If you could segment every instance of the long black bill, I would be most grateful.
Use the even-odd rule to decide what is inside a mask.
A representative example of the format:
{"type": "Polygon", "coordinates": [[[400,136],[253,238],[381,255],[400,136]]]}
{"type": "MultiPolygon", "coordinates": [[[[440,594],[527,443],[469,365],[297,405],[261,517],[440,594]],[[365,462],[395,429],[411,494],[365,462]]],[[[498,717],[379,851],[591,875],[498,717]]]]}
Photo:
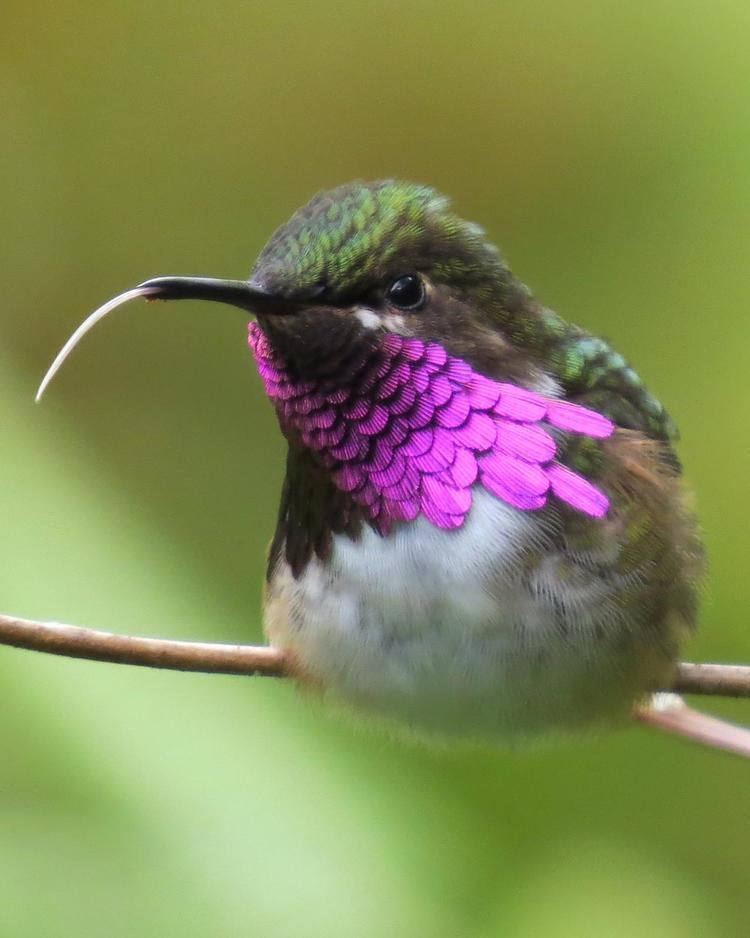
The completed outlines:
{"type": "Polygon", "coordinates": [[[246,281],[191,277],[158,277],[145,282],[135,289],[153,291],[149,294],[148,299],[168,300],[191,299],[218,302],[235,306],[253,314],[270,314],[283,315],[295,311],[299,304],[279,296],[264,291],[246,281]]]}
{"type": "Polygon", "coordinates": [[[161,277],[149,280],[113,298],[90,314],[73,333],[61,349],[45,375],[37,391],[36,400],[40,400],[48,385],[72,350],[91,328],[115,308],[133,299],[141,297],[151,300],[168,300],[191,299],[219,302],[235,306],[252,314],[286,315],[296,311],[304,304],[266,292],[246,281],[226,280],[207,278],[179,277],[161,277]]]}

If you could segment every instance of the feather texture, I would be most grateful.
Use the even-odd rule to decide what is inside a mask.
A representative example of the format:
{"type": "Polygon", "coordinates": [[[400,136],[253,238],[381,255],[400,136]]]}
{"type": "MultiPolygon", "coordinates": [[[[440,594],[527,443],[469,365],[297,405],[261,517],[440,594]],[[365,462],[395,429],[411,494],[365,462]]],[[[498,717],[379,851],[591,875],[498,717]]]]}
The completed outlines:
{"type": "Polygon", "coordinates": [[[552,495],[584,515],[597,518],[605,516],[610,505],[607,496],[583,476],[560,464],[554,430],[604,439],[613,433],[615,424],[597,412],[478,374],[465,361],[449,355],[440,344],[388,333],[355,374],[348,374],[345,389],[330,378],[296,381],[257,323],[250,323],[249,339],[266,391],[276,407],[283,429],[316,453],[338,489],[349,494],[383,534],[397,521],[411,520],[421,514],[440,528],[450,529],[462,526],[472,506],[472,487],[477,484],[515,508],[526,511],[542,508],[552,495]]]}

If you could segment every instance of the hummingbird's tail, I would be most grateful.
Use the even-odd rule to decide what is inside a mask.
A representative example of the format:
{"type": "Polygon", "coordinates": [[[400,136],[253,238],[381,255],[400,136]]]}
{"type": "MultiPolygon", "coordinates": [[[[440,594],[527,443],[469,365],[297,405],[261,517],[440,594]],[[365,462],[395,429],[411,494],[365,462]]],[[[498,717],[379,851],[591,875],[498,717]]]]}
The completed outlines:
{"type": "Polygon", "coordinates": [[[750,759],[750,729],[708,715],[689,707],[679,695],[671,693],[659,693],[653,695],[648,706],[643,707],[636,712],[636,719],[644,724],[682,737],[715,749],[720,749],[750,759]]]}

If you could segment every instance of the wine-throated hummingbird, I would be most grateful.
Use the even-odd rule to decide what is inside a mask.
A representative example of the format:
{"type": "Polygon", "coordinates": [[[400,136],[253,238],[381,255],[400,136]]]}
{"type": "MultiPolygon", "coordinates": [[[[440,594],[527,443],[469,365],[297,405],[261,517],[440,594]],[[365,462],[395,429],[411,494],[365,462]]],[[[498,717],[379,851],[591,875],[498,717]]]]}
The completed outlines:
{"type": "Polygon", "coordinates": [[[96,310],[68,342],[46,377],[39,394],[82,333],[115,306],[130,298],[214,300],[240,307],[255,317],[249,328],[250,348],[288,444],[286,475],[267,571],[264,621],[270,641],[285,651],[299,680],[368,711],[430,733],[515,738],[623,722],[657,690],[670,686],[682,642],[694,627],[702,551],[695,520],[686,505],[671,420],[631,367],[607,343],[566,322],[540,302],[516,279],[480,227],[457,218],[444,198],[424,186],[390,180],[349,184],[318,195],[271,237],[247,282],[169,276],[150,280],[96,310]]]}

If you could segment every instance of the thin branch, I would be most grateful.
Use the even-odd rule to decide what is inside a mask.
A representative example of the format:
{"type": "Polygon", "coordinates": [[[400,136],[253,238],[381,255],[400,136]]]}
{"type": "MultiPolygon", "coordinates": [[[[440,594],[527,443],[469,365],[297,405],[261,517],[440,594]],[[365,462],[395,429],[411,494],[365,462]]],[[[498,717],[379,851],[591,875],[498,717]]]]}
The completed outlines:
{"type": "Polygon", "coordinates": [[[676,693],[724,697],[745,698],[750,697],[750,666],[740,665],[700,663],[685,663],[679,665],[673,689],[676,693]]]}
{"type": "Polygon", "coordinates": [[[690,707],[678,696],[672,693],[655,695],[650,706],[638,710],[635,715],[637,720],[643,724],[715,749],[720,749],[745,758],[750,757],[750,730],[700,712],[690,707]]]}
{"type": "MultiPolygon", "coordinates": [[[[283,652],[273,647],[180,641],[129,636],[62,624],[23,619],[0,614],[0,644],[57,655],[114,663],[183,671],[276,677],[288,676],[283,652]]],[[[682,663],[678,667],[674,686],[662,690],[687,694],[742,698],[750,698],[750,666],[711,664],[682,663]]]]}
{"type": "Polygon", "coordinates": [[[121,635],[57,623],[36,621],[0,615],[0,644],[57,655],[114,663],[184,671],[277,677],[285,676],[284,656],[281,651],[272,647],[179,641],[121,635]]]}

